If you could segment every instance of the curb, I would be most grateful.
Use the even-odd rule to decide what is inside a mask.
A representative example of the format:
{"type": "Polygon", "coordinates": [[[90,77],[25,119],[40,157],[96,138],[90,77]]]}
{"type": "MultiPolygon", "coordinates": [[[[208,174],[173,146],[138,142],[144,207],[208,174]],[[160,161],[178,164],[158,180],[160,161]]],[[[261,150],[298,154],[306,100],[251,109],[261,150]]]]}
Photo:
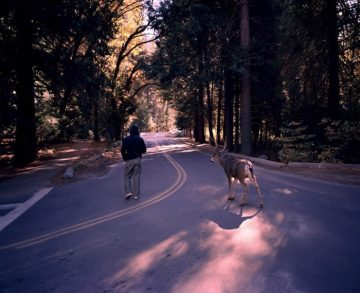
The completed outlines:
{"type": "MultiPolygon", "coordinates": [[[[230,153],[230,155],[241,158],[250,160],[252,162],[257,164],[261,166],[273,168],[284,169],[299,169],[297,168],[309,169],[335,170],[343,169],[341,170],[349,170],[360,171],[360,164],[353,164],[331,163],[309,163],[295,162],[291,162],[287,164],[254,157],[248,156],[242,154],[236,153],[230,153]]],[[[208,144],[207,143],[203,144],[198,144],[194,142],[186,142],[196,148],[209,152],[215,152],[215,147],[208,144]]]]}

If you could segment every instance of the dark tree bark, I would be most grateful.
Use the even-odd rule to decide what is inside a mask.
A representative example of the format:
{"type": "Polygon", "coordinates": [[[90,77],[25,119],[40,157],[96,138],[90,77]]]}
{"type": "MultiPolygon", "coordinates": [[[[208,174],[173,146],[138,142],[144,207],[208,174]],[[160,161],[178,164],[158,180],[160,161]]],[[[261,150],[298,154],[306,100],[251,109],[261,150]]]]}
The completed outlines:
{"type": "MultiPolygon", "coordinates": [[[[199,116],[198,103],[196,103],[196,106],[194,108],[194,131],[193,129],[194,135],[194,140],[198,142],[199,140],[199,116]]],[[[194,92],[195,100],[197,100],[197,94],[195,93],[194,92]]]]}
{"type": "Polygon", "coordinates": [[[71,99],[72,87],[72,82],[67,80],[66,85],[66,86],[63,97],[61,100],[59,108],[59,115],[60,119],[59,120],[59,130],[58,139],[61,141],[66,141],[68,138],[66,116],[66,108],[68,104],[71,99]]]}
{"type": "Polygon", "coordinates": [[[212,142],[214,140],[213,127],[213,105],[212,96],[211,94],[209,82],[207,80],[206,84],[207,100],[208,123],[209,131],[209,136],[212,142]]]}
{"type": "Polygon", "coordinates": [[[204,60],[206,75],[206,86],[207,106],[207,117],[209,132],[209,137],[211,141],[214,141],[213,126],[213,89],[214,88],[210,89],[210,83],[209,81],[211,77],[209,72],[213,70],[210,69],[210,62],[207,48],[203,45],[204,51],[204,60]]]}
{"type": "MultiPolygon", "coordinates": [[[[226,37],[223,44],[221,44],[221,58],[223,62],[224,66],[224,143],[227,147],[229,151],[233,152],[234,136],[233,132],[234,130],[234,81],[235,83],[234,77],[236,74],[233,69],[234,63],[232,54],[232,50],[236,45],[237,41],[236,37],[237,32],[231,18],[226,28],[227,32],[226,37]]],[[[230,1],[224,1],[223,6],[224,10],[228,16],[235,16],[234,11],[235,7],[234,2],[230,1]]]]}
{"type": "Polygon", "coordinates": [[[14,156],[16,165],[25,165],[35,160],[37,156],[37,144],[35,118],[35,98],[34,89],[33,56],[33,35],[31,17],[31,1],[21,1],[17,0],[15,4],[16,38],[16,48],[17,54],[16,58],[17,90],[17,118],[15,144],[14,156]]]}
{"type": "Polygon", "coordinates": [[[59,132],[58,139],[62,141],[62,140],[66,141],[70,138],[67,129],[68,126],[66,120],[66,109],[71,100],[74,89],[76,74],[74,68],[74,63],[76,62],[78,51],[81,45],[81,41],[82,39],[80,35],[77,35],[75,39],[74,44],[72,48],[69,52],[66,61],[66,66],[64,76],[64,87],[65,87],[63,96],[60,103],[59,110],[59,118],[60,116],[59,125],[59,132]]]}
{"type": "Polygon", "coordinates": [[[340,96],[339,95],[339,53],[338,36],[338,32],[336,0],[330,0],[326,1],[327,9],[328,31],[328,37],[329,59],[329,82],[328,107],[328,111],[331,116],[335,117],[339,115],[340,96]]]}
{"type": "Polygon", "coordinates": [[[251,131],[251,96],[250,73],[249,44],[250,40],[249,25],[248,0],[240,0],[241,16],[241,46],[245,53],[246,57],[245,64],[245,68],[242,76],[241,89],[241,152],[249,156],[252,152],[251,131]]]}
{"type": "Polygon", "coordinates": [[[197,85],[198,89],[197,93],[198,95],[197,103],[198,125],[198,142],[200,143],[204,143],[205,141],[205,136],[204,103],[204,84],[203,80],[204,72],[204,51],[203,38],[201,37],[199,38],[198,51],[198,81],[197,85]]]}
{"type": "Polygon", "coordinates": [[[94,141],[100,141],[99,128],[99,112],[98,101],[94,101],[94,110],[93,115],[94,123],[94,141]]]}
{"type": "Polygon", "coordinates": [[[217,112],[217,121],[216,140],[219,145],[221,143],[220,139],[221,129],[221,124],[223,108],[223,86],[222,76],[222,72],[221,71],[220,76],[218,91],[218,95],[217,112]]]}
{"type": "Polygon", "coordinates": [[[204,113],[204,87],[202,82],[200,82],[198,86],[199,86],[198,91],[198,105],[197,103],[198,112],[197,110],[198,116],[198,142],[200,143],[204,143],[205,141],[205,132],[204,113]]]}
{"type": "Polygon", "coordinates": [[[236,152],[240,152],[240,147],[239,143],[240,137],[240,96],[239,79],[237,78],[235,82],[235,132],[234,151],[236,152]]]}
{"type": "Polygon", "coordinates": [[[225,69],[224,76],[224,82],[225,92],[224,99],[225,97],[224,106],[224,142],[227,146],[229,150],[229,151],[233,151],[233,105],[234,91],[234,87],[233,72],[229,69],[225,69]]]}

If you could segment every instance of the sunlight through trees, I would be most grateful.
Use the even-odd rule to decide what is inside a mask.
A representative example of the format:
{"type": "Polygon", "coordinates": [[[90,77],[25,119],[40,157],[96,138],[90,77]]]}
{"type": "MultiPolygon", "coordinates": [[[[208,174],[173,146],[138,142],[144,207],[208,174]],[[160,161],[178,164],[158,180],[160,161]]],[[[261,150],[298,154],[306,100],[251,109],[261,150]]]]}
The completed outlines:
{"type": "Polygon", "coordinates": [[[175,127],[191,132],[195,141],[202,143],[213,137],[219,143],[225,140],[230,150],[247,154],[266,153],[271,159],[291,161],[301,158],[306,161],[359,162],[359,149],[360,43],[360,6],[358,1],[276,1],[262,0],[214,1],[192,0],[172,1],[126,0],[36,1],[6,0],[0,2],[0,143],[1,162],[6,164],[13,161],[20,166],[36,159],[38,150],[46,144],[78,138],[117,140],[123,137],[130,122],[136,122],[145,131],[167,131],[175,127]],[[302,136],[309,138],[307,154],[302,156],[288,142],[292,139],[301,141],[302,136]],[[296,137],[286,130],[293,125],[299,125],[304,131],[296,137]]]}

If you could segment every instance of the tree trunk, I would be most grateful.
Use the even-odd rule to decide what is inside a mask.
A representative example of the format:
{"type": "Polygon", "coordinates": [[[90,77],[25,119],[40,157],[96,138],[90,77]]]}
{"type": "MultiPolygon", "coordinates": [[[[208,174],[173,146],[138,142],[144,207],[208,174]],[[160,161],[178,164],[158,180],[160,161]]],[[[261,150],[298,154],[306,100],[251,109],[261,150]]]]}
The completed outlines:
{"type": "Polygon", "coordinates": [[[208,128],[210,141],[214,141],[213,126],[213,86],[211,90],[210,89],[210,84],[209,80],[213,80],[212,79],[210,75],[209,72],[213,70],[210,69],[210,62],[207,49],[204,45],[203,47],[204,57],[205,70],[206,74],[206,85],[207,105],[207,114],[208,128]]]}
{"type": "Polygon", "coordinates": [[[209,136],[212,142],[214,140],[213,129],[213,104],[212,99],[209,82],[208,81],[206,82],[207,98],[208,118],[209,136]]]}
{"type": "Polygon", "coordinates": [[[16,165],[25,165],[35,160],[37,156],[37,142],[36,133],[34,79],[33,66],[32,62],[33,60],[32,54],[33,36],[31,18],[30,13],[32,4],[27,1],[16,1],[15,19],[17,31],[16,38],[16,45],[17,55],[16,60],[17,90],[17,117],[15,143],[15,147],[14,151],[15,161],[16,165]]]}
{"type": "Polygon", "coordinates": [[[234,151],[236,152],[240,152],[239,137],[240,139],[240,92],[238,79],[236,79],[235,84],[235,127],[235,136],[234,151]]]}
{"type": "Polygon", "coordinates": [[[68,126],[68,123],[66,117],[66,109],[67,105],[71,99],[72,87],[72,82],[67,82],[63,97],[61,100],[59,110],[59,130],[58,139],[61,141],[66,141],[69,137],[67,130],[68,126]]]}
{"type": "Polygon", "coordinates": [[[330,0],[326,1],[327,9],[328,31],[329,62],[329,82],[328,107],[328,111],[331,116],[335,117],[339,115],[339,108],[340,103],[339,92],[339,53],[338,36],[338,32],[336,0],[330,0]]]}
{"type": "Polygon", "coordinates": [[[250,42],[249,23],[248,4],[248,0],[240,0],[241,12],[241,46],[244,51],[246,57],[245,62],[245,68],[242,76],[241,89],[241,152],[247,155],[251,155],[252,151],[251,132],[251,96],[250,73],[249,43],[250,42]]]}
{"type": "MultiPolygon", "coordinates": [[[[196,106],[194,108],[194,131],[193,129],[194,135],[194,139],[197,143],[199,140],[199,118],[198,103],[196,103],[196,106]]],[[[195,94],[195,99],[197,100],[196,96],[195,94]]]]}
{"type": "Polygon", "coordinates": [[[224,142],[227,146],[229,150],[229,151],[233,151],[233,106],[234,88],[233,73],[230,69],[226,68],[224,74],[225,97],[224,106],[224,138],[224,142]]]}
{"type": "Polygon", "coordinates": [[[98,104],[98,100],[97,100],[95,101],[94,102],[94,111],[93,115],[94,123],[94,141],[100,141],[99,128],[99,115],[98,104]]]}
{"type": "Polygon", "coordinates": [[[200,143],[204,143],[205,141],[205,132],[204,114],[204,89],[203,84],[201,81],[198,86],[199,86],[198,91],[198,106],[197,104],[198,112],[198,142],[200,143]]]}
{"type": "Polygon", "coordinates": [[[198,142],[200,143],[204,143],[205,141],[205,131],[204,110],[204,84],[203,80],[204,72],[204,51],[203,40],[200,36],[199,40],[198,49],[199,56],[198,63],[198,101],[197,105],[198,111],[197,110],[198,116],[198,142]]]}
{"type": "Polygon", "coordinates": [[[218,144],[220,144],[221,122],[221,118],[223,110],[222,102],[223,98],[223,86],[222,75],[222,71],[220,74],[219,86],[218,90],[218,94],[217,113],[217,131],[216,129],[217,135],[216,140],[218,144]]]}

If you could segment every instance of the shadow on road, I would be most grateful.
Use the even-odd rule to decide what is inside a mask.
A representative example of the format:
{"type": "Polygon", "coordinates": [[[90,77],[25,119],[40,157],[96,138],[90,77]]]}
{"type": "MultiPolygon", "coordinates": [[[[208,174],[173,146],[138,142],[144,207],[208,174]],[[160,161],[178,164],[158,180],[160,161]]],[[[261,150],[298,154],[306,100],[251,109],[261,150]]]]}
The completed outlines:
{"type": "Polygon", "coordinates": [[[208,215],[207,218],[217,224],[221,228],[227,230],[232,230],[240,228],[241,224],[248,220],[252,219],[259,214],[262,210],[262,208],[258,208],[246,206],[240,206],[234,202],[229,201],[224,205],[223,209],[212,210],[208,215]]]}

